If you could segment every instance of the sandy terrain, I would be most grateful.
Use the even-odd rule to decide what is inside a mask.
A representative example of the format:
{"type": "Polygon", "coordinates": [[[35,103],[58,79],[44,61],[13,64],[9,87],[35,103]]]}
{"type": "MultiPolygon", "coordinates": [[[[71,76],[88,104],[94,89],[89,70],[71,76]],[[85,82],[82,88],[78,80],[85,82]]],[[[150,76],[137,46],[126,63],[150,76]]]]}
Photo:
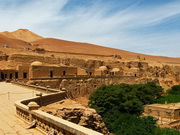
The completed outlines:
{"type": "MultiPolygon", "coordinates": [[[[174,64],[180,64],[180,58],[174,58],[157,56],[153,56],[149,55],[141,54],[125,51],[123,50],[110,48],[96,45],[85,43],[67,41],[58,39],[48,38],[43,38],[40,36],[28,30],[23,29],[19,29],[19,30],[12,32],[4,32],[0,33],[0,45],[2,45],[6,44],[12,47],[17,48],[21,47],[22,48],[32,48],[32,49],[36,47],[41,48],[43,48],[48,51],[56,51],[54,52],[49,52],[45,54],[53,54],[61,56],[74,57],[79,57],[84,59],[88,58],[93,57],[93,59],[109,59],[106,57],[100,57],[96,55],[113,55],[117,54],[121,56],[123,60],[138,60],[138,56],[141,59],[145,59],[145,60],[150,62],[152,61],[169,63],[174,64]],[[65,53],[54,53],[56,52],[67,52],[65,53]],[[89,57],[87,54],[90,54],[89,57]],[[85,54],[86,55],[83,55],[81,54],[85,54]]],[[[13,53],[19,53],[18,50],[13,50],[12,54],[13,53]]],[[[31,53],[31,51],[27,51],[26,53],[31,53]]]]}
{"type": "Polygon", "coordinates": [[[137,56],[141,56],[139,57],[144,58],[147,60],[164,62],[175,63],[180,63],[180,58],[171,58],[167,57],[153,56],[141,54],[130,52],[122,50],[111,48],[101,46],[85,43],[73,42],[62,40],[50,38],[46,38],[34,42],[35,44],[39,44],[40,49],[41,48],[45,48],[47,50],[54,51],[67,52],[74,53],[72,52],[78,53],[89,54],[106,55],[113,55],[117,54],[121,56],[122,58],[127,59],[137,59],[137,56]]]}
{"type": "Polygon", "coordinates": [[[6,31],[1,33],[0,34],[4,35],[9,38],[18,39],[23,41],[30,42],[44,38],[26,29],[20,29],[12,32],[10,32],[6,31]]]}
{"type": "Polygon", "coordinates": [[[52,104],[50,104],[46,106],[41,107],[40,109],[43,110],[47,110],[52,112],[56,112],[57,109],[68,108],[86,108],[84,106],[77,102],[73,100],[69,99],[64,99],[66,100],[62,100],[58,102],[56,102],[52,104]]]}
{"type": "Polygon", "coordinates": [[[21,40],[16,39],[12,39],[5,36],[1,34],[0,35],[0,46],[4,45],[8,45],[9,47],[22,48],[27,48],[31,47],[30,44],[21,40]]]}

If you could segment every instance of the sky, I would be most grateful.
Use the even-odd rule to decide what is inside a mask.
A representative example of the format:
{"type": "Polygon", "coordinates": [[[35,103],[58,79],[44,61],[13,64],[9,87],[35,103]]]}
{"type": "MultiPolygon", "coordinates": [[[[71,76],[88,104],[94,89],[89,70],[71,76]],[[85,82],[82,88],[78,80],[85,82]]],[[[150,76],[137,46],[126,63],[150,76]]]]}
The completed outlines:
{"type": "Polygon", "coordinates": [[[90,43],[108,47],[121,49],[133,52],[155,55],[174,57],[180,57],[180,0],[0,0],[0,31],[14,31],[21,28],[23,29],[27,29],[44,37],[56,38],[65,40],[90,43]]]}

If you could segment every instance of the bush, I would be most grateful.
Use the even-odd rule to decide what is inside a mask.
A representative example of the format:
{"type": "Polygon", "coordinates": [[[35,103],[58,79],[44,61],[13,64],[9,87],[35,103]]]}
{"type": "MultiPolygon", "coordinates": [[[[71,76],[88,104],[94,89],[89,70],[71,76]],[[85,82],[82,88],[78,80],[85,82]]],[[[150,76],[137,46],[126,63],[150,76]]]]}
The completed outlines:
{"type": "Polygon", "coordinates": [[[172,87],[172,88],[168,90],[165,96],[161,96],[161,97],[156,99],[156,103],[164,104],[167,100],[167,103],[175,103],[180,102],[180,85],[175,85],[173,86],[172,87]]]}
{"type": "Polygon", "coordinates": [[[110,85],[108,86],[104,85],[98,88],[89,98],[89,106],[95,109],[102,116],[105,123],[110,132],[111,132],[117,135],[179,135],[179,131],[174,130],[170,129],[161,129],[158,127],[156,127],[156,121],[153,117],[147,116],[149,117],[140,117],[140,115],[143,109],[143,105],[153,103],[160,99],[162,92],[162,87],[157,85],[153,82],[149,82],[151,83],[143,84],[138,84],[130,85],[126,84],[114,85],[110,85]]]}
{"type": "Polygon", "coordinates": [[[180,131],[175,130],[173,129],[165,128],[161,128],[157,127],[155,130],[154,135],[180,135],[180,131]]]}
{"type": "Polygon", "coordinates": [[[168,94],[176,95],[180,95],[180,85],[174,85],[169,91],[168,89],[168,94]]]}
{"type": "Polygon", "coordinates": [[[103,115],[105,113],[110,110],[110,109],[119,111],[121,113],[127,113],[139,115],[143,110],[143,105],[153,103],[155,102],[155,99],[161,95],[163,89],[159,86],[154,83],[155,82],[149,82],[151,83],[143,84],[137,84],[131,85],[127,84],[113,85],[106,86],[104,85],[98,88],[89,98],[89,106],[97,110],[98,113],[103,115]]]}
{"type": "Polygon", "coordinates": [[[176,103],[180,102],[180,95],[165,95],[167,96],[162,96],[162,97],[157,99],[156,102],[156,103],[163,104],[166,102],[169,103],[176,103]]]}
{"type": "Polygon", "coordinates": [[[135,115],[127,114],[120,114],[118,118],[113,122],[115,123],[112,123],[112,127],[111,131],[117,135],[153,135],[150,133],[153,133],[155,129],[155,125],[156,121],[152,118],[154,117],[147,116],[149,117],[139,117],[135,115]]]}

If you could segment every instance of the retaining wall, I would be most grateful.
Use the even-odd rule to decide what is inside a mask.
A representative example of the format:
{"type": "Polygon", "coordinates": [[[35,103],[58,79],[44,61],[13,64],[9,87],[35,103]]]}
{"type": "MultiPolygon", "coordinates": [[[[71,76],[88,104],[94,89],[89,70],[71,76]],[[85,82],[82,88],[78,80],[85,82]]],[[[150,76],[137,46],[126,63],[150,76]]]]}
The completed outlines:
{"type": "Polygon", "coordinates": [[[22,118],[28,122],[36,121],[36,127],[46,133],[53,131],[55,133],[59,135],[103,135],[100,133],[92,130],[78,125],[68,121],[62,119],[49,114],[44,112],[40,110],[30,110],[28,106],[27,107],[28,103],[29,103],[33,101],[37,103],[42,106],[43,105],[45,105],[62,100],[62,99],[66,98],[66,93],[64,92],[59,92],[51,94],[28,99],[17,101],[15,102],[16,110],[17,115],[22,118]]]}

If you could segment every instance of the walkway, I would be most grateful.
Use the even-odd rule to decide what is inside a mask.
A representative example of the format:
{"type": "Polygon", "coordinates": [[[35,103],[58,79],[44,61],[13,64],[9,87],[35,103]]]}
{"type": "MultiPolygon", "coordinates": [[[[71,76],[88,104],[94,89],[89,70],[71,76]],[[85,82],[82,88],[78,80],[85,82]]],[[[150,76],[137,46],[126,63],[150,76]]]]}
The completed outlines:
{"type": "Polygon", "coordinates": [[[32,89],[30,89],[23,87],[18,86],[10,83],[0,82],[0,135],[44,135],[36,129],[26,129],[26,128],[28,125],[28,123],[26,123],[14,115],[16,114],[15,109],[14,102],[21,99],[29,98],[33,96],[35,96],[36,91],[35,93],[32,89]]]}

